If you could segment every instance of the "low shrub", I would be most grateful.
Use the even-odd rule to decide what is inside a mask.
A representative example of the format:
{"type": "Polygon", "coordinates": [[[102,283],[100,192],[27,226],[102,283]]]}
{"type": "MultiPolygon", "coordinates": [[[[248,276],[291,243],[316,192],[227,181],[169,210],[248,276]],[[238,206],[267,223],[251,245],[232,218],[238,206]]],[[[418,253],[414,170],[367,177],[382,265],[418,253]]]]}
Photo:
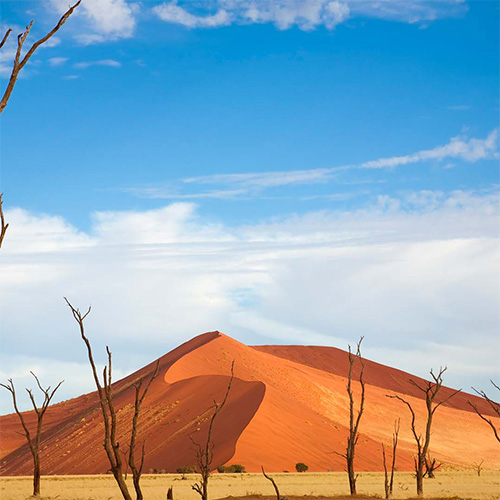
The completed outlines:
{"type": "Polygon", "coordinates": [[[194,466],[181,466],[183,467],[178,467],[176,470],[177,473],[182,474],[196,473],[196,467],[194,466]]]}
{"type": "Polygon", "coordinates": [[[304,472],[308,470],[308,466],[305,464],[301,462],[300,462],[295,465],[296,472],[304,472]]]}
{"type": "Polygon", "coordinates": [[[246,471],[245,467],[243,465],[237,464],[232,464],[228,466],[224,466],[222,465],[216,468],[219,473],[245,473],[246,471]]]}

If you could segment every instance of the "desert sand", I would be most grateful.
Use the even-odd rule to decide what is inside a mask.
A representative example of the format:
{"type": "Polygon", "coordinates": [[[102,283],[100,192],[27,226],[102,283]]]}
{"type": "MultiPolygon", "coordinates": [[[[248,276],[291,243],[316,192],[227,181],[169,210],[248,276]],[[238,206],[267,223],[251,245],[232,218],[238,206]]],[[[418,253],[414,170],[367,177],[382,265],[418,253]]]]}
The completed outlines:
{"type": "MultiPolygon", "coordinates": [[[[213,464],[241,463],[250,472],[258,472],[262,464],[269,471],[293,471],[297,462],[306,462],[311,472],[344,471],[344,460],[333,451],[343,452],[347,435],[348,409],[346,389],[347,352],[332,348],[295,346],[247,346],[219,332],[209,332],[193,339],[160,358],[160,376],[154,381],[143,405],[138,433],[138,442],[146,441],[145,471],[157,469],[173,472],[180,466],[195,465],[195,452],[189,437],[203,443],[213,398],[221,400],[228,383],[231,361],[235,360],[235,380],[229,399],[214,428],[215,454],[213,464]]],[[[361,434],[355,461],[358,471],[382,471],[381,443],[390,444],[395,418],[402,418],[397,466],[400,471],[412,470],[414,445],[409,426],[409,411],[398,401],[387,398],[387,394],[401,394],[413,404],[421,428],[424,422],[425,404],[409,381],[412,375],[366,360],[366,409],[360,427],[361,434]]],[[[47,411],[42,444],[42,474],[58,475],[106,473],[109,466],[102,448],[102,419],[95,392],[53,406],[47,411]]],[[[437,410],[433,426],[431,453],[448,467],[471,468],[473,463],[483,460],[485,469],[500,468],[500,451],[489,427],[472,412],[466,401],[471,398],[486,414],[488,410],[480,398],[466,394],[460,394],[437,410]]],[[[4,476],[29,475],[32,469],[31,457],[22,437],[17,434],[19,423],[16,415],[0,416],[0,474],[4,476]]],[[[153,370],[153,363],[114,384],[113,388],[118,414],[119,431],[124,441],[132,419],[133,383],[153,370]]],[[[27,418],[32,424],[34,415],[27,412],[27,418]]]]}
{"type": "MultiPolygon", "coordinates": [[[[483,471],[480,478],[473,471],[446,471],[438,473],[435,479],[427,480],[425,484],[426,498],[435,498],[458,497],[464,499],[496,500],[500,498],[500,473],[496,471],[483,471]]],[[[59,500],[121,500],[120,494],[112,477],[108,475],[96,476],[59,476],[42,478],[42,496],[59,500]]],[[[282,494],[290,497],[316,496],[322,498],[336,497],[347,498],[348,493],[347,476],[342,473],[324,473],[284,474],[274,474],[282,494]]],[[[262,494],[262,500],[275,499],[273,487],[261,474],[214,474],[210,481],[209,493],[212,500],[230,497],[257,497],[262,494]]],[[[192,475],[188,475],[186,480],[180,480],[180,475],[145,475],[142,480],[143,490],[146,498],[165,499],[168,487],[173,486],[175,499],[196,500],[200,497],[190,488],[196,478],[192,475]]],[[[30,494],[31,478],[0,478],[0,499],[5,500],[25,500],[30,494]]],[[[360,494],[383,496],[383,473],[361,473],[358,482],[360,494]]],[[[395,484],[394,498],[400,499],[415,497],[415,485],[411,473],[397,473],[395,484]]]]}

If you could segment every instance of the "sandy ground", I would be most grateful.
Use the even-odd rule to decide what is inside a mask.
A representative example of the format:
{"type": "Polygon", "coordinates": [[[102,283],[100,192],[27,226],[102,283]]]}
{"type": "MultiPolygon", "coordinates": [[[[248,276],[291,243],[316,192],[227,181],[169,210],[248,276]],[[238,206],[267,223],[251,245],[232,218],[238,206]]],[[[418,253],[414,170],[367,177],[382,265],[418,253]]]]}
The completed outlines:
{"type": "MultiPolygon", "coordinates": [[[[472,471],[444,471],[438,473],[435,479],[426,480],[424,487],[426,498],[452,497],[489,500],[500,499],[500,471],[483,471],[480,478],[472,471]]],[[[117,500],[121,498],[119,491],[111,476],[48,476],[42,478],[42,497],[60,500],[117,500]]],[[[290,496],[315,496],[325,498],[349,494],[346,473],[322,473],[286,474],[272,474],[278,484],[282,495],[290,496]]],[[[272,486],[261,474],[214,474],[210,479],[209,495],[212,500],[230,497],[248,497],[262,495],[265,500],[275,498],[272,486]]],[[[142,479],[143,492],[146,500],[165,500],[167,488],[173,486],[175,500],[193,500],[200,497],[190,488],[198,476],[189,474],[186,480],[181,480],[179,475],[166,474],[162,475],[144,475],[142,479]]],[[[31,477],[2,477],[0,481],[0,500],[25,500],[31,494],[31,477]]],[[[383,496],[383,473],[361,473],[358,479],[358,490],[360,494],[383,496]]],[[[402,472],[396,474],[394,498],[409,498],[415,496],[415,484],[411,473],[402,472]]]]}

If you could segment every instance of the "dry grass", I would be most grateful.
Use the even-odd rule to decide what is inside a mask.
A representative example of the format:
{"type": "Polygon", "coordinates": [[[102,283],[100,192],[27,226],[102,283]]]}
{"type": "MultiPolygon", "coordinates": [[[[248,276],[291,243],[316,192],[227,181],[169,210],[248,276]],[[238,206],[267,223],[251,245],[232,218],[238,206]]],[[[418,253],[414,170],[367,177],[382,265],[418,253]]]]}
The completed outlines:
{"type": "MultiPolygon", "coordinates": [[[[500,471],[483,471],[481,477],[470,471],[444,471],[438,473],[435,479],[426,480],[424,487],[427,498],[500,500],[500,471]]],[[[42,478],[42,494],[44,498],[63,500],[121,500],[120,493],[111,476],[103,475],[97,476],[47,476],[42,478]]],[[[279,486],[281,493],[291,500],[295,497],[339,498],[348,495],[347,475],[343,473],[317,473],[291,474],[278,473],[273,475],[279,486]]],[[[233,497],[245,497],[265,500],[274,498],[273,486],[260,474],[215,474],[211,477],[209,494],[212,500],[233,497]]],[[[190,488],[196,479],[197,475],[187,475],[187,480],[180,480],[181,475],[166,474],[162,475],[144,475],[142,481],[143,489],[146,500],[165,500],[168,487],[173,486],[175,500],[195,500],[199,497],[190,488]]],[[[2,477],[0,481],[0,500],[25,500],[31,494],[31,477],[2,477]]],[[[383,497],[383,473],[361,473],[358,480],[358,490],[360,494],[383,497]]],[[[410,498],[415,496],[415,484],[411,473],[403,472],[396,474],[394,498],[410,498]]]]}

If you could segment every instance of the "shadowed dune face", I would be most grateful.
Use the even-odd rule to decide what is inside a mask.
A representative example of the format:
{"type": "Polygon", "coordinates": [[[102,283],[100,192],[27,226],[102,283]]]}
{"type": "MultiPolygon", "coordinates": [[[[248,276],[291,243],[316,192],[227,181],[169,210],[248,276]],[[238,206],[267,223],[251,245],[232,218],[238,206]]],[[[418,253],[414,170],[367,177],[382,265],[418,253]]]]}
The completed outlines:
{"type": "MultiPolygon", "coordinates": [[[[160,376],[155,379],[142,406],[138,429],[137,443],[146,442],[145,470],[158,469],[173,473],[178,467],[196,465],[195,449],[191,440],[202,445],[205,441],[213,400],[221,401],[228,385],[231,363],[235,360],[235,379],[226,405],[217,419],[214,429],[214,467],[229,463],[242,463],[250,471],[259,471],[261,464],[271,471],[292,470],[298,461],[307,463],[311,471],[344,470],[344,460],[333,452],[344,452],[347,434],[348,402],[346,391],[347,352],[332,348],[293,346],[269,346],[249,347],[217,332],[210,332],[194,338],[160,358],[160,376]]],[[[409,374],[366,360],[366,409],[361,425],[356,460],[357,470],[381,470],[381,443],[390,443],[395,418],[401,417],[401,431],[397,465],[400,470],[412,470],[414,443],[409,428],[409,413],[400,402],[387,398],[388,393],[403,394],[414,406],[419,427],[424,425],[425,405],[420,395],[409,382],[409,374]]],[[[42,440],[42,474],[76,474],[105,473],[109,467],[102,445],[103,425],[96,392],[52,406],[47,413],[42,440]]],[[[450,465],[463,466],[484,459],[491,467],[500,465],[500,458],[489,428],[470,409],[466,402],[468,397],[483,408],[482,399],[464,394],[461,400],[440,408],[435,417],[431,447],[432,455],[450,465]]],[[[20,429],[17,415],[0,416],[0,475],[30,474],[32,466],[31,456],[23,438],[16,433],[20,429]]],[[[126,450],[133,411],[134,383],[143,377],[149,376],[155,365],[151,364],[112,385],[118,421],[118,436],[122,449],[126,450]]],[[[30,427],[34,424],[34,412],[26,412],[30,427]]],[[[358,384],[354,384],[356,399],[359,394],[358,384]]]]}
{"type": "MultiPolygon", "coordinates": [[[[203,375],[166,383],[161,376],[155,379],[142,406],[137,436],[137,443],[146,442],[146,454],[144,470],[157,469],[173,472],[180,466],[195,466],[196,459],[195,443],[205,444],[214,400],[222,401],[230,379],[229,375],[203,375]]],[[[106,472],[109,466],[102,444],[103,428],[102,418],[96,394],[79,397],[80,411],[69,418],[63,418],[67,408],[74,400],[51,407],[51,418],[44,433],[41,457],[43,474],[86,474],[106,472]]],[[[265,388],[263,383],[256,381],[245,381],[234,378],[229,400],[217,418],[213,431],[214,453],[214,464],[217,466],[226,462],[234,455],[237,440],[256,412],[264,396],[265,388]]],[[[1,475],[18,475],[29,474],[32,468],[31,457],[27,445],[14,433],[20,429],[16,415],[2,416],[1,436],[7,436],[5,442],[16,448],[1,457],[1,475]]],[[[114,399],[118,422],[118,440],[126,450],[133,412],[134,390],[133,383],[143,376],[148,376],[153,368],[153,364],[114,384],[114,399]]],[[[167,369],[180,357],[167,354],[160,362],[161,370],[167,369]]],[[[191,350],[183,348],[182,356],[191,350]]],[[[204,344],[197,341],[195,348],[204,344]]],[[[34,425],[34,419],[30,418],[30,425],[34,425]]],[[[208,339],[215,338],[211,334],[208,339]]]]}

